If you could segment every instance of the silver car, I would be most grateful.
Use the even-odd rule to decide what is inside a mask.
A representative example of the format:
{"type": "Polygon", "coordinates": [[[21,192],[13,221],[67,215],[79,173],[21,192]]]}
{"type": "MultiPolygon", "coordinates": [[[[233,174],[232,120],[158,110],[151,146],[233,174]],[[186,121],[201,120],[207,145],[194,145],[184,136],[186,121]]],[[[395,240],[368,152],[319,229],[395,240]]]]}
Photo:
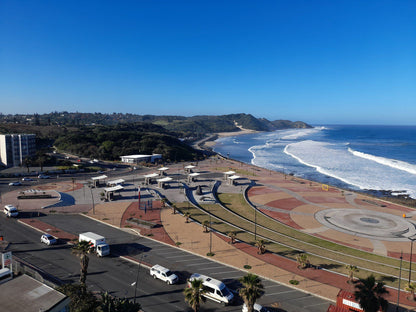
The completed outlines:
{"type": "Polygon", "coordinates": [[[41,237],[40,241],[45,244],[48,245],[52,245],[57,244],[57,239],[51,235],[49,234],[43,234],[41,237]]]}

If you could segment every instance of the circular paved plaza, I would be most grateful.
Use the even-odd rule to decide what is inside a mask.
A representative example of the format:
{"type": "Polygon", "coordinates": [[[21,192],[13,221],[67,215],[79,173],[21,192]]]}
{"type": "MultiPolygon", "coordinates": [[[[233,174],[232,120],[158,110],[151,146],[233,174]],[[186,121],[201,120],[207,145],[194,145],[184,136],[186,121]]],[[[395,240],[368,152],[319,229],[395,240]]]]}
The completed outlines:
{"type": "Polygon", "coordinates": [[[415,225],[413,223],[402,217],[386,213],[371,210],[361,209],[344,209],[327,209],[319,211],[315,214],[315,219],[323,225],[335,230],[345,233],[367,238],[394,241],[408,241],[408,238],[416,235],[415,225]]]}

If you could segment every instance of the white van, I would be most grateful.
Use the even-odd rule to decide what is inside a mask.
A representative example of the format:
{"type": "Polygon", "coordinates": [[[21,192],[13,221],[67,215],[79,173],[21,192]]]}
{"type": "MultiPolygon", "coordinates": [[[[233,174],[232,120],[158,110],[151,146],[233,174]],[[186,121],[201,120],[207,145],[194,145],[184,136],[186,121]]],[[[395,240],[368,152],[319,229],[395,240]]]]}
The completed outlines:
{"type": "Polygon", "coordinates": [[[16,217],[18,216],[18,212],[17,208],[12,205],[5,205],[4,208],[4,212],[7,217],[16,217]]]}
{"type": "Polygon", "coordinates": [[[234,300],[234,296],[224,283],[220,281],[198,273],[193,273],[188,281],[188,288],[191,284],[190,282],[197,279],[202,279],[205,292],[204,297],[223,304],[226,305],[230,304],[234,300]]]}

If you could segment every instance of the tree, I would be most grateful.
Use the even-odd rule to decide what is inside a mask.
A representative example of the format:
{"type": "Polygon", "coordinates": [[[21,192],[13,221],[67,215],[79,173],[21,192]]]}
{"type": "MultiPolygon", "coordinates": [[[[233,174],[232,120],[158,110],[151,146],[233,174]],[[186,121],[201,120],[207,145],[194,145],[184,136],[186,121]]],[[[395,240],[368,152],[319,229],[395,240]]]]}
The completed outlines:
{"type": "Polygon", "coordinates": [[[81,241],[72,247],[72,253],[79,257],[80,259],[80,264],[81,268],[80,273],[80,284],[85,286],[86,279],[89,260],[88,254],[92,252],[93,248],[90,244],[90,242],[85,241],[81,241]]]}
{"type": "Polygon", "coordinates": [[[85,285],[71,284],[65,284],[56,289],[63,293],[71,299],[69,306],[69,312],[100,312],[100,303],[95,296],[91,292],[86,290],[85,285]]]}
{"type": "Polygon", "coordinates": [[[137,312],[141,309],[141,305],[139,303],[135,303],[124,298],[124,299],[117,298],[113,297],[106,292],[102,294],[101,295],[101,308],[102,312],[137,312]]]}
{"type": "Polygon", "coordinates": [[[388,302],[383,296],[389,293],[382,282],[377,282],[374,275],[370,275],[370,276],[364,279],[360,279],[353,282],[355,284],[356,290],[354,294],[357,301],[360,305],[364,312],[377,312],[381,308],[384,312],[387,307],[388,302]]]}
{"type": "Polygon", "coordinates": [[[345,268],[347,269],[349,277],[349,282],[352,282],[354,279],[354,273],[359,271],[359,270],[356,265],[348,264],[350,265],[346,265],[345,268]]]}
{"type": "Polygon", "coordinates": [[[208,227],[210,224],[208,220],[204,220],[202,224],[204,228],[204,232],[207,233],[208,231],[208,227]]]}
{"type": "Polygon", "coordinates": [[[255,244],[258,249],[258,254],[264,254],[266,250],[265,246],[266,242],[263,240],[257,240],[255,244]]]}
{"type": "Polygon", "coordinates": [[[167,202],[167,199],[164,197],[162,198],[161,199],[161,203],[162,207],[166,207],[165,206],[167,202]]]}
{"type": "Polygon", "coordinates": [[[298,254],[296,258],[298,265],[301,269],[302,269],[306,268],[309,261],[308,262],[308,258],[307,254],[303,253],[299,254],[298,254]]]}
{"type": "Polygon", "coordinates": [[[235,231],[232,231],[228,232],[228,237],[230,238],[230,242],[228,243],[233,244],[235,243],[236,236],[236,232],[235,231]]]}
{"type": "Polygon", "coordinates": [[[414,300],[415,300],[416,283],[412,282],[409,283],[408,282],[405,288],[405,290],[410,292],[411,294],[411,299],[414,300]]]}
{"type": "Polygon", "coordinates": [[[249,273],[239,279],[239,280],[243,287],[239,289],[239,294],[242,298],[247,307],[248,312],[254,312],[254,305],[257,299],[261,297],[263,293],[263,286],[258,276],[254,274],[249,273]]]}
{"type": "Polygon", "coordinates": [[[186,223],[189,223],[189,219],[191,215],[190,212],[185,212],[184,215],[186,219],[186,223]]]}
{"type": "Polygon", "coordinates": [[[23,160],[23,165],[26,166],[27,170],[28,174],[30,170],[30,166],[31,166],[33,162],[31,158],[32,157],[25,157],[23,160]]]}
{"type": "Polygon", "coordinates": [[[194,312],[198,312],[200,307],[201,303],[205,302],[205,297],[202,296],[205,292],[205,291],[203,287],[203,283],[202,279],[196,279],[191,281],[190,282],[190,286],[184,290],[185,300],[191,307],[194,311],[194,312]]]}

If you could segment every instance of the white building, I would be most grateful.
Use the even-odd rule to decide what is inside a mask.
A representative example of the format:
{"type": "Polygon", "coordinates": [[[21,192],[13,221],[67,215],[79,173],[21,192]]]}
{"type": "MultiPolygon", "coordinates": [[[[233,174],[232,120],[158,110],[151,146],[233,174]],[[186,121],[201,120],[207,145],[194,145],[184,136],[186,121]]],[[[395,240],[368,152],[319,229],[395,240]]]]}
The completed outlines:
{"type": "Polygon", "coordinates": [[[35,134],[0,134],[0,155],[1,163],[5,166],[10,167],[14,167],[22,165],[25,158],[29,156],[34,156],[36,151],[35,138],[35,134]]]}
{"type": "Polygon", "coordinates": [[[159,159],[162,159],[162,155],[160,154],[154,154],[152,155],[135,155],[119,156],[121,157],[121,161],[125,163],[136,164],[140,163],[141,162],[152,162],[152,163],[159,159]]]}

